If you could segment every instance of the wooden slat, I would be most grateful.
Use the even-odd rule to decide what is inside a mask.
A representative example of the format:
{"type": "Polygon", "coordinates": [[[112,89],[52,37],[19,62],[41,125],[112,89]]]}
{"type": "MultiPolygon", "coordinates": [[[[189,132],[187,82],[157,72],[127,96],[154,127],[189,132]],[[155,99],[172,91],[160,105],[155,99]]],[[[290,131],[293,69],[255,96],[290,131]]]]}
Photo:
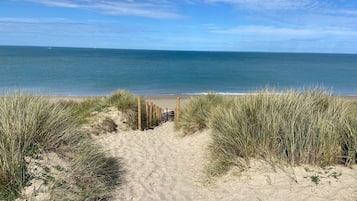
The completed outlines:
{"type": "Polygon", "coordinates": [[[149,128],[153,127],[152,126],[152,124],[153,118],[152,120],[153,116],[153,104],[151,101],[149,109],[149,128]]]}
{"type": "Polygon", "coordinates": [[[146,129],[150,128],[149,127],[149,104],[150,103],[146,102],[146,129]]]}
{"type": "Polygon", "coordinates": [[[138,130],[142,130],[141,121],[141,100],[139,95],[138,97],[138,130]]]}
{"type": "Polygon", "coordinates": [[[175,122],[177,123],[179,121],[180,113],[180,97],[177,97],[176,102],[175,117],[175,122]]]}

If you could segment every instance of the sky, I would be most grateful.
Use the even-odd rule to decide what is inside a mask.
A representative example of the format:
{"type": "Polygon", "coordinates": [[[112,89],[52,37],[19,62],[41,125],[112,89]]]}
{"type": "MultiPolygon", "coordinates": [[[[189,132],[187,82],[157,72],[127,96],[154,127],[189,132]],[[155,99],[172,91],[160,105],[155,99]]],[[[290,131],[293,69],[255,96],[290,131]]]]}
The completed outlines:
{"type": "Polygon", "coordinates": [[[53,0],[0,0],[0,45],[50,46],[133,49],[178,50],[276,52],[310,52],[333,53],[357,53],[357,0],[179,0],[53,0]]]}

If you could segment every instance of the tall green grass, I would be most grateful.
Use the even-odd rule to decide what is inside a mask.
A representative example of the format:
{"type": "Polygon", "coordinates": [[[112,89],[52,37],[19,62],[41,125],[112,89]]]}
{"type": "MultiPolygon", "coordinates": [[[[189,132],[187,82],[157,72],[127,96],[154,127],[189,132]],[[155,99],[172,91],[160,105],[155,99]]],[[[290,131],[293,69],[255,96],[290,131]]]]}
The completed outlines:
{"type": "Polygon", "coordinates": [[[176,127],[178,130],[182,130],[184,135],[192,134],[207,127],[207,125],[214,109],[224,101],[223,96],[212,93],[204,96],[193,97],[190,101],[184,108],[180,117],[179,122],[177,122],[176,127]]]}
{"type": "MultiPolygon", "coordinates": [[[[118,167],[111,163],[97,145],[93,144],[87,135],[83,134],[78,131],[78,123],[72,110],[62,104],[53,104],[41,97],[17,93],[0,97],[0,199],[5,200],[12,200],[16,198],[27,183],[31,177],[27,170],[26,158],[34,157],[38,154],[48,152],[54,152],[66,158],[72,169],[80,169],[75,173],[80,177],[85,174],[92,175],[96,182],[94,186],[89,182],[74,182],[74,187],[78,187],[82,192],[86,189],[97,190],[104,183],[118,177],[118,167]],[[112,168],[111,172],[102,171],[103,165],[112,168]],[[76,162],[77,158],[86,158],[83,163],[76,162]]],[[[99,194],[96,194],[92,200],[103,197],[107,197],[113,185],[105,185],[107,188],[99,194]]],[[[88,198],[84,195],[80,200],[88,198]]],[[[56,187],[65,186],[66,185],[60,185],[56,187]]]]}
{"type": "Polygon", "coordinates": [[[265,159],[272,158],[294,166],[299,164],[330,165],[340,163],[348,165],[355,162],[356,157],[357,139],[357,114],[349,102],[332,96],[321,90],[313,90],[309,91],[299,92],[292,91],[281,93],[277,93],[273,91],[265,91],[256,95],[249,95],[233,99],[228,101],[224,104],[219,105],[212,114],[209,125],[212,130],[212,134],[213,142],[211,146],[212,162],[210,174],[217,175],[227,170],[231,164],[242,165],[252,157],[265,159]],[[242,158],[245,160],[237,160],[237,158],[242,158]]]}

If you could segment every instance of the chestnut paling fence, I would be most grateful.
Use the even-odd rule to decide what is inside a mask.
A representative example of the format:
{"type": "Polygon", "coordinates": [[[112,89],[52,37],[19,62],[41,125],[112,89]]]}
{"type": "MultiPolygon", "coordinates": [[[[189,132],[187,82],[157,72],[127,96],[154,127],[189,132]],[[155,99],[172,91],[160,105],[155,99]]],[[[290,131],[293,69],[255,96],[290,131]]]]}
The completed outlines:
{"type": "Polygon", "coordinates": [[[137,125],[137,129],[140,130],[148,129],[152,129],[158,126],[164,122],[171,121],[175,121],[176,123],[179,119],[180,115],[180,97],[176,97],[176,106],[174,111],[168,109],[168,108],[164,109],[160,107],[152,102],[145,101],[145,106],[144,108],[142,104],[142,100],[140,96],[138,96],[138,105],[137,112],[138,110],[137,120],[138,124],[137,125]],[[144,109],[145,108],[145,111],[143,111],[144,109]]]}

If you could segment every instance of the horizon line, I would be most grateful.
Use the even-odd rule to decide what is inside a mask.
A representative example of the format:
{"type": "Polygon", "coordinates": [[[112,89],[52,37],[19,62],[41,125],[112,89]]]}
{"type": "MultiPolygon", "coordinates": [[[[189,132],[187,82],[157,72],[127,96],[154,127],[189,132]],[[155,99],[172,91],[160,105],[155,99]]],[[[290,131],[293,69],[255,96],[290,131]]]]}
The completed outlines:
{"type": "Polygon", "coordinates": [[[289,52],[281,51],[258,51],[250,50],[252,51],[245,50],[247,51],[241,50],[206,50],[176,49],[157,49],[135,48],[123,48],[105,47],[101,47],[69,46],[53,46],[47,45],[49,46],[39,45],[6,45],[0,44],[0,47],[24,47],[45,48],[62,48],[83,49],[90,49],[111,50],[119,50],[140,51],[163,51],[184,52],[210,52],[215,53],[213,52],[222,53],[266,53],[287,54],[336,54],[353,55],[357,55],[357,52],[328,52],[298,51],[294,52],[294,51],[289,52]]]}

